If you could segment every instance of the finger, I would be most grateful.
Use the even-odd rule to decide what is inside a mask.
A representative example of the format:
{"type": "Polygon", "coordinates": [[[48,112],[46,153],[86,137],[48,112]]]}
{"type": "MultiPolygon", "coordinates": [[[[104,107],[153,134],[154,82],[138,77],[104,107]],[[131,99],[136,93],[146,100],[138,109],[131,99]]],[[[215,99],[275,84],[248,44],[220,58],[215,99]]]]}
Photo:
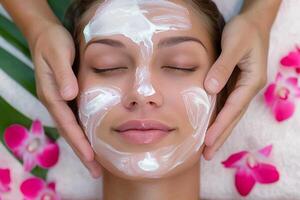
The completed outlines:
{"type": "Polygon", "coordinates": [[[91,161],[87,161],[83,159],[83,158],[78,151],[77,148],[74,147],[70,144],[71,147],[75,153],[79,158],[84,165],[88,170],[90,174],[93,178],[99,178],[102,174],[102,168],[99,162],[95,160],[95,159],[91,161]]]}
{"type": "Polygon", "coordinates": [[[82,157],[83,156],[87,162],[93,160],[94,158],[94,153],[89,142],[88,141],[84,133],[81,128],[78,124],[73,113],[66,103],[63,101],[59,101],[57,102],[52,102],[50,107],[50,109],[48,105],[49,110],[54,117],[54,118],[57,123],[57,125],[61,131],[60,132],[63,137],[67,140],[67,142],[77,149],[81,156],[82,157]]]}
{"type": "Polygon", "coordinates": [[[74,60],[74,56],[72,52],[68,52],[68,50],[63,50],[65,51],[67,55],[60,53],[64,51],[61,51],[57,53],[50,54],[46,56],[42,56],[44,60],[52,71],[54,75],[56,84],[57,84],[61,96],[62,96],[64,100],[68,101],[73,99],[77,96],[78,90],[78,86],[76,77],[72,69],[72,65],[74,60]]]}
{"type": "Polygon", "coordinates": [[[90,173],[93,178],[98,178],[102,176],[102,167],[98,161],[94,160],[94,161],[89,162],[85,164],[84,162],[83,162],[88,169],[90,173]]]}
{"type": "Polygon", "coordinates": [[[73,113],[66,103],[62,99],[61,101],[53,102],[49,109],[49,110],[54,117],[61,134],[71,146],[74,151],[83,163],[88,169],[93,177],[98,178],[101,174],[101,166],[94,159],[94,152],[91,146],[82,130],[78,124],[75,118],[73,113]]]}
{"type": "Polygon", "coordinates": [[[211,94],[215,94],[221,91],[226,84],[235,67],[236,67],[238,63],[241,59],[243,54],[241,50],[237,49],[238,46],[240,48],[238,44],[234,45],[234,44],[227,45],[226,43],[223,48],[222,52],[218,58],[212,66],[207,74],[205,79],[204,86],[207,92],[211,94]]]}
{"type": "MultiPolygon", "coordinates": [[[[239,86],[231,93],[226,101],[224,106],[220,112],[217,116],[215,120],[208,130],[206,134],[205,140],[205,144],[208,146],[214,145],[213,144],[218,136],[222,134],[231,123],[236,120],[236,118],[240,115],[250,102],[257,92],[257,88],[254,84],[252,85],[241,85],[240,83],[236,83],[241,86],[239,86]]],[[[243,81],[238,81],[241,82],[243,81]]]]}
{"type": "Polygon", "coordinates": [[[204,158],[207,160],[211,160],[213,157],[215,153],[224,143],[231,134],[232,131],[235,126],[243,115],[246,110],[245,108],[244,111],[237,117],[235,121],[230,124],[222,134],[223,135],[220,135],[212,146],[205,146],[203,153],[204,158]]]}

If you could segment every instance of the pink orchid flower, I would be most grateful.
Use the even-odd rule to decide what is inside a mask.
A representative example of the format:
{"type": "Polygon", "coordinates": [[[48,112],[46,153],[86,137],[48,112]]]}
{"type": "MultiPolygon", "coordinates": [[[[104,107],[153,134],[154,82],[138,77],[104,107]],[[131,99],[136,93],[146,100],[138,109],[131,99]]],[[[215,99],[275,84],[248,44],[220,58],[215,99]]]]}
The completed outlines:
{"type": "Polygon", "coordinates": [[[298,46],[296,50],[297,51],[294,51],[290,52],[287,56],[283,57],[280,62],[283,67],[291,68],[295,68],[296,71],[299,75],[300,73],[300,49],[298,46]]]}
{"type": "Polygon", "coordinates": [[[56,193],[55,188],[55,184],[54,182],[46,183],[43,179],[35,177],[31,177],[23,181],[20,186],[20,190],[22,193],[25,199],[26,200],[59,200],[61,199],[59,195],[56,193]]]}
{"type": "Polygon", "coordinates": [[[272,149],[272,145],[269,145],[254,153],[251,153],[247,151],[243,151],[233,154],[226,160],[222,162],[225,168],[236,168],[235,179],[235,184],[236,188],[240,195],[246,196],[250,193],[254,186],[256,182],[263,184],[268,184],[273,183],[279,180],[279,173],[275,166],[262,162],[268,158],[270,154],[272,149]]]}
{"type": "MultiPolygon", "coordinates": [[[[10,190],[9,184],[11,183],[10,170],[8,169],[1,169],[0,167],[0,194],[5,192],[9,192],[10,190]]],[[[1,200],[1,196],[0,198],[1,200]]]]}
{"type": "Polygon", "coordinates": [[[49,168],[53,166],[57,163],[59,154],[59,148],[57,144],[49,139],[45,134],[41,123],[39,120],[35,120],[32,125],[30,131],[29,131],[24,127],[20,125],[16,124],[12,125],[5,130],[4,137],[5,142],[9,149],[17,156],[23,160],[24,166],[25,171],[30,171],[37,165],[43,168],[49,168]]]}
{"type": "Polygon", "coordinates": [[[299,98],[300,96],[300,89],[298,86],[298,78],[296,77],[292,77],[284,78],[282,74],[278,72],[275,82],[270,84],[267,88],[264,94],[264,97],[266,105],[270,107],[274,115],[276,120],[280,122],[289,118],[292,116],[295,110],[295,98],[299,98]]]}

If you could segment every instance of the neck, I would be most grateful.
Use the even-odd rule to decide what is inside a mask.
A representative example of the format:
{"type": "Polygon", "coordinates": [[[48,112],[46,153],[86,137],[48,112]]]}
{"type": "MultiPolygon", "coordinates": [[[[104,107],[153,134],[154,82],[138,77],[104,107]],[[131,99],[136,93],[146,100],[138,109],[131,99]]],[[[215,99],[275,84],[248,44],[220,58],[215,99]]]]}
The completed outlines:
{"type": "Polygon", "coordinates": [[[103,192],[104,200],[117,200],[121,199],[126,200],[128,199],[133,200],[154,200],[152,199],[161,200],[169,199],[176,200],[199,200],[200,181],[199,176],[200,170],[199,166],[200,164],[200,160],[191,168],[179,174],[177,174],[171,177],[155,179],[134,181],[126,179],[121,178],[114,175],[105,169],[103,172],[103,192]]]}

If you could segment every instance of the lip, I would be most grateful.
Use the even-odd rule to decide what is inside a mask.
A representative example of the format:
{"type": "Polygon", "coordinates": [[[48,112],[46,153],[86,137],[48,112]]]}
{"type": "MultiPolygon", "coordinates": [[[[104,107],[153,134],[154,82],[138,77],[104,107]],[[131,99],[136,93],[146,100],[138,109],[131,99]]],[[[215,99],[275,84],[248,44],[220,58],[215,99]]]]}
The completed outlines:
{"type": "Polygon", "coordinates": [[[167,125],[157,121],[153,120],[130,120],[120,125],[115,129],[114,130],[119,133],[122,137],[132,143],[137,144],[149,144],[154,143],[158,141],[167,135],[172,131],[176,129],[167,126],[167,125]]]}

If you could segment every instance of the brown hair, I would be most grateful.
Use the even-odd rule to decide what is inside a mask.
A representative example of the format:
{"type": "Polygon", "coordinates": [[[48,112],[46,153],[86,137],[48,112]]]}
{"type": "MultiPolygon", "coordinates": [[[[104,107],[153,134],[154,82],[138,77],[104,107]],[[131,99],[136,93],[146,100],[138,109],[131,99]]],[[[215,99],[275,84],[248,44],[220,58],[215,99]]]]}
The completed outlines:
{"type": "MultiPolygon", "coordinates": [[[[225,25],[225,21],[222,15],[213,1],[209,0],[186,0],[194,6],[201,16],[205,17],[207,22],[209,34],[217,55],[220,55],[221,51],[221,39],[223,30],[225,25]]],[[[81,20],[86,11],[90,8],[96,3],[100,3],[104,0],[74,0],[70,6],[67,11],[65,18],[68,25],[68,28],[73,37],[75,45],[76,51],[75,62],[74,60],[73,69],[74,72],[77,76],[80,61],[79,58],[79,41],[83,25],[81,20]]],[[[228,96],[233,89],[238,77],[239,69],[236,67],[226,85],[218,95],[217,97],[216,110],[217,113],[222,109],[228,96]]],[[[72,106],[72,107],[77,104],[74,104],[73,102],[72,106]]]]}

